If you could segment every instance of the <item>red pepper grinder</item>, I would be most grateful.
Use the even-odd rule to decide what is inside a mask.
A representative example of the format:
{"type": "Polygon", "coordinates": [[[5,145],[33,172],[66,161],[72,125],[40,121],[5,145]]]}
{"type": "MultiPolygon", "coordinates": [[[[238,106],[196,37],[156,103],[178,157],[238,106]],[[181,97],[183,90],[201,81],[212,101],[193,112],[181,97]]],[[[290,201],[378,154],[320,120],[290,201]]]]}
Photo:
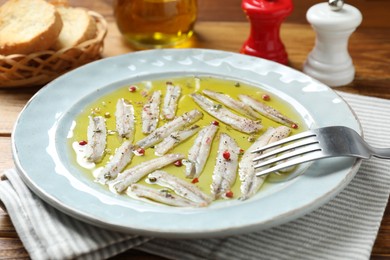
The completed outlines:
{"type": "Polygon", "coordinates": [[[293,8],[292,0],[242,0],[242,8],[246,14],[251,24],[251,29],[249,37],[242,47],[240,52],[246,54],[271,60],[286,65],[288,61],[287,53],[279,35],[281,23],[292,12],[293,8]]]}

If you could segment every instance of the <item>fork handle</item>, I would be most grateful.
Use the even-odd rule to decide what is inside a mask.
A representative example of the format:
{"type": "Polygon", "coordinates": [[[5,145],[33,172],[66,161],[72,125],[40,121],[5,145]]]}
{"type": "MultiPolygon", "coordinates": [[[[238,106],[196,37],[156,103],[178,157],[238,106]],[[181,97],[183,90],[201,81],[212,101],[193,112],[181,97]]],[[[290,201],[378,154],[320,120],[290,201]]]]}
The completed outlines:
{"type": "Polygon", "coordinates": [[[379,158],[386,159],[390,159],[390,148],[373,148],[372,151],[372,156],[379,158]]]}

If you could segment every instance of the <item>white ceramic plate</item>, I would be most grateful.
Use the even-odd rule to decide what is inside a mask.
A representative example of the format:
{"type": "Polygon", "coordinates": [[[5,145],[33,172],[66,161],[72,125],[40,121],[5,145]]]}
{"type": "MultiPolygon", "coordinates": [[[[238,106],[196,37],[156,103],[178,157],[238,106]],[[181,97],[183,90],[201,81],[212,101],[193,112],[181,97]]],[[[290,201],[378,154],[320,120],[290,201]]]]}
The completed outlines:
{"type": "Polygon", "coordinates": [[[185,209],[149,204],[113,194],[92,181],[83,174],[71,163],[67,141],[67,135],[74,118],[86,105],[102,95],[131,82],[174,76],[197,75],[212,75],[249,83],[253,85],[260,84],[269,92],[278,96],[293,104],[304,118],[310,128],[334,125],[342,125],[350,127],[361,133],[360,125],[350,107],[331,89],[319,82],[297,71],[270,61],[234,53],[210,50],[191,49],[159,50],[138,52],[97,61],[75,70],[55,80],[39,91],[25,107],[17,121],[13,135],[13,152],[17,167],[27,185],[41,198],[58,209],[83,221],[109,229],[139,234],[166,237],[209,237],[236,234],[258,230],[281,224],[308,213],[328,201],[347,185],[358,169],[361,161],[348,158],[329,159],[312,163],[304,174],[285,182],[275,184],[245,202],[233,200],[212,204],[209,208],[185,209]]]}

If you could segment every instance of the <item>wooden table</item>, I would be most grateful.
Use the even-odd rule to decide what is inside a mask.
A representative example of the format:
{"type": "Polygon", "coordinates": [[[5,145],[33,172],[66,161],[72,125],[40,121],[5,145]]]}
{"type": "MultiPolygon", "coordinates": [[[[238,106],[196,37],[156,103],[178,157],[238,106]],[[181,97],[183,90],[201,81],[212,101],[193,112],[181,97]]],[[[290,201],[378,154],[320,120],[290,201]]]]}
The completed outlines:
{"type": "MultiPolygon", "coordinates": [[[[349,3],[357,7],[362,11],[364,19],[363,23],[353,35],[350,40],[349,50],[354,62],[356,70],[356,77],[353,83],[336,89],[353,93],[390,99],[390,17],[387,13],[390,9],[390,2],[385,0],[374,0],[368,1],[350,0],[349,3]]],[[[249,25],[240,7],[241,0],[199,0],[199,19],[196,25],[196,33],[191,42],[191,47],[216,49],[237,52],[248,35],[249,25]]],[[[290,66],[298,70],[302,70],[302,65],[313,46],[315,35],[310,26],[306,23],[304,15],[308,7],[319,1],[308,0],[294,1],[295,9],[293,13],[282,26],[281,36],[289,54],[290,66]]],[[[0,172],[14,166],[11,153],[11,136],[12,128],[19,112],[35,92],[39,91],[38,87],[15,89],[0,89],[0,172]]],[[[86,7],[100,13],[106,17],[109,26],[103,56],[108,57],[133,51],[123,40],[117,29],[112,15],[111,0],[72,0],[70,4],[86,7]]],[[[6,212],[0,209],[0,259],[28,259],[28,255],[23,246],[6,212]]],[[[390,205],[385,212],[381,225],[372,253],[372,259],[382,259],[390,257],[390,205]]],[[[130,257],[138,259],[163,259],[133,250],[123,253],[114,259],[126,259],[130,257]]],[[[6,0],[0,0],[1,5],[6,0]]]]}

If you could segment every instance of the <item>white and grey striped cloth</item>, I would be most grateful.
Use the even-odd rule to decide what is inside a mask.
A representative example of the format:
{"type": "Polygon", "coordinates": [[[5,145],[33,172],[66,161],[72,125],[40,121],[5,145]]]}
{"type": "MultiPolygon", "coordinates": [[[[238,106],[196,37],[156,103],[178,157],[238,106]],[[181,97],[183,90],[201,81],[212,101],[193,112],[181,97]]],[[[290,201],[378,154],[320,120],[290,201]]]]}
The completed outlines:
{"type": "MultiPolygon", "coordinates": [[[[179,240],[156,239],[117,233],[103,230],[75,220],[57,211],[44,203],[29,191],[20,179],[15,170],[5,171],[6,180],[0,182],[0,198],[7,210],[19,235],[32,259],[65,259],[69,258],[90,259],[104,259],[129,249],[134,248],[172,259],[334,259],[369,259],[371,252],[390,193],[390,160],[372,159],[363,163],[355,178],[336,198],[315,211],[299,219],[271,229],[239,236],[215,239],[179,240]]],[[[366,97],[339,92],[339,94],[351,105],[362,123],[366,140],[372,145],[382,147],[390,147],[390,101],[376,98],[366,97]]]]}

